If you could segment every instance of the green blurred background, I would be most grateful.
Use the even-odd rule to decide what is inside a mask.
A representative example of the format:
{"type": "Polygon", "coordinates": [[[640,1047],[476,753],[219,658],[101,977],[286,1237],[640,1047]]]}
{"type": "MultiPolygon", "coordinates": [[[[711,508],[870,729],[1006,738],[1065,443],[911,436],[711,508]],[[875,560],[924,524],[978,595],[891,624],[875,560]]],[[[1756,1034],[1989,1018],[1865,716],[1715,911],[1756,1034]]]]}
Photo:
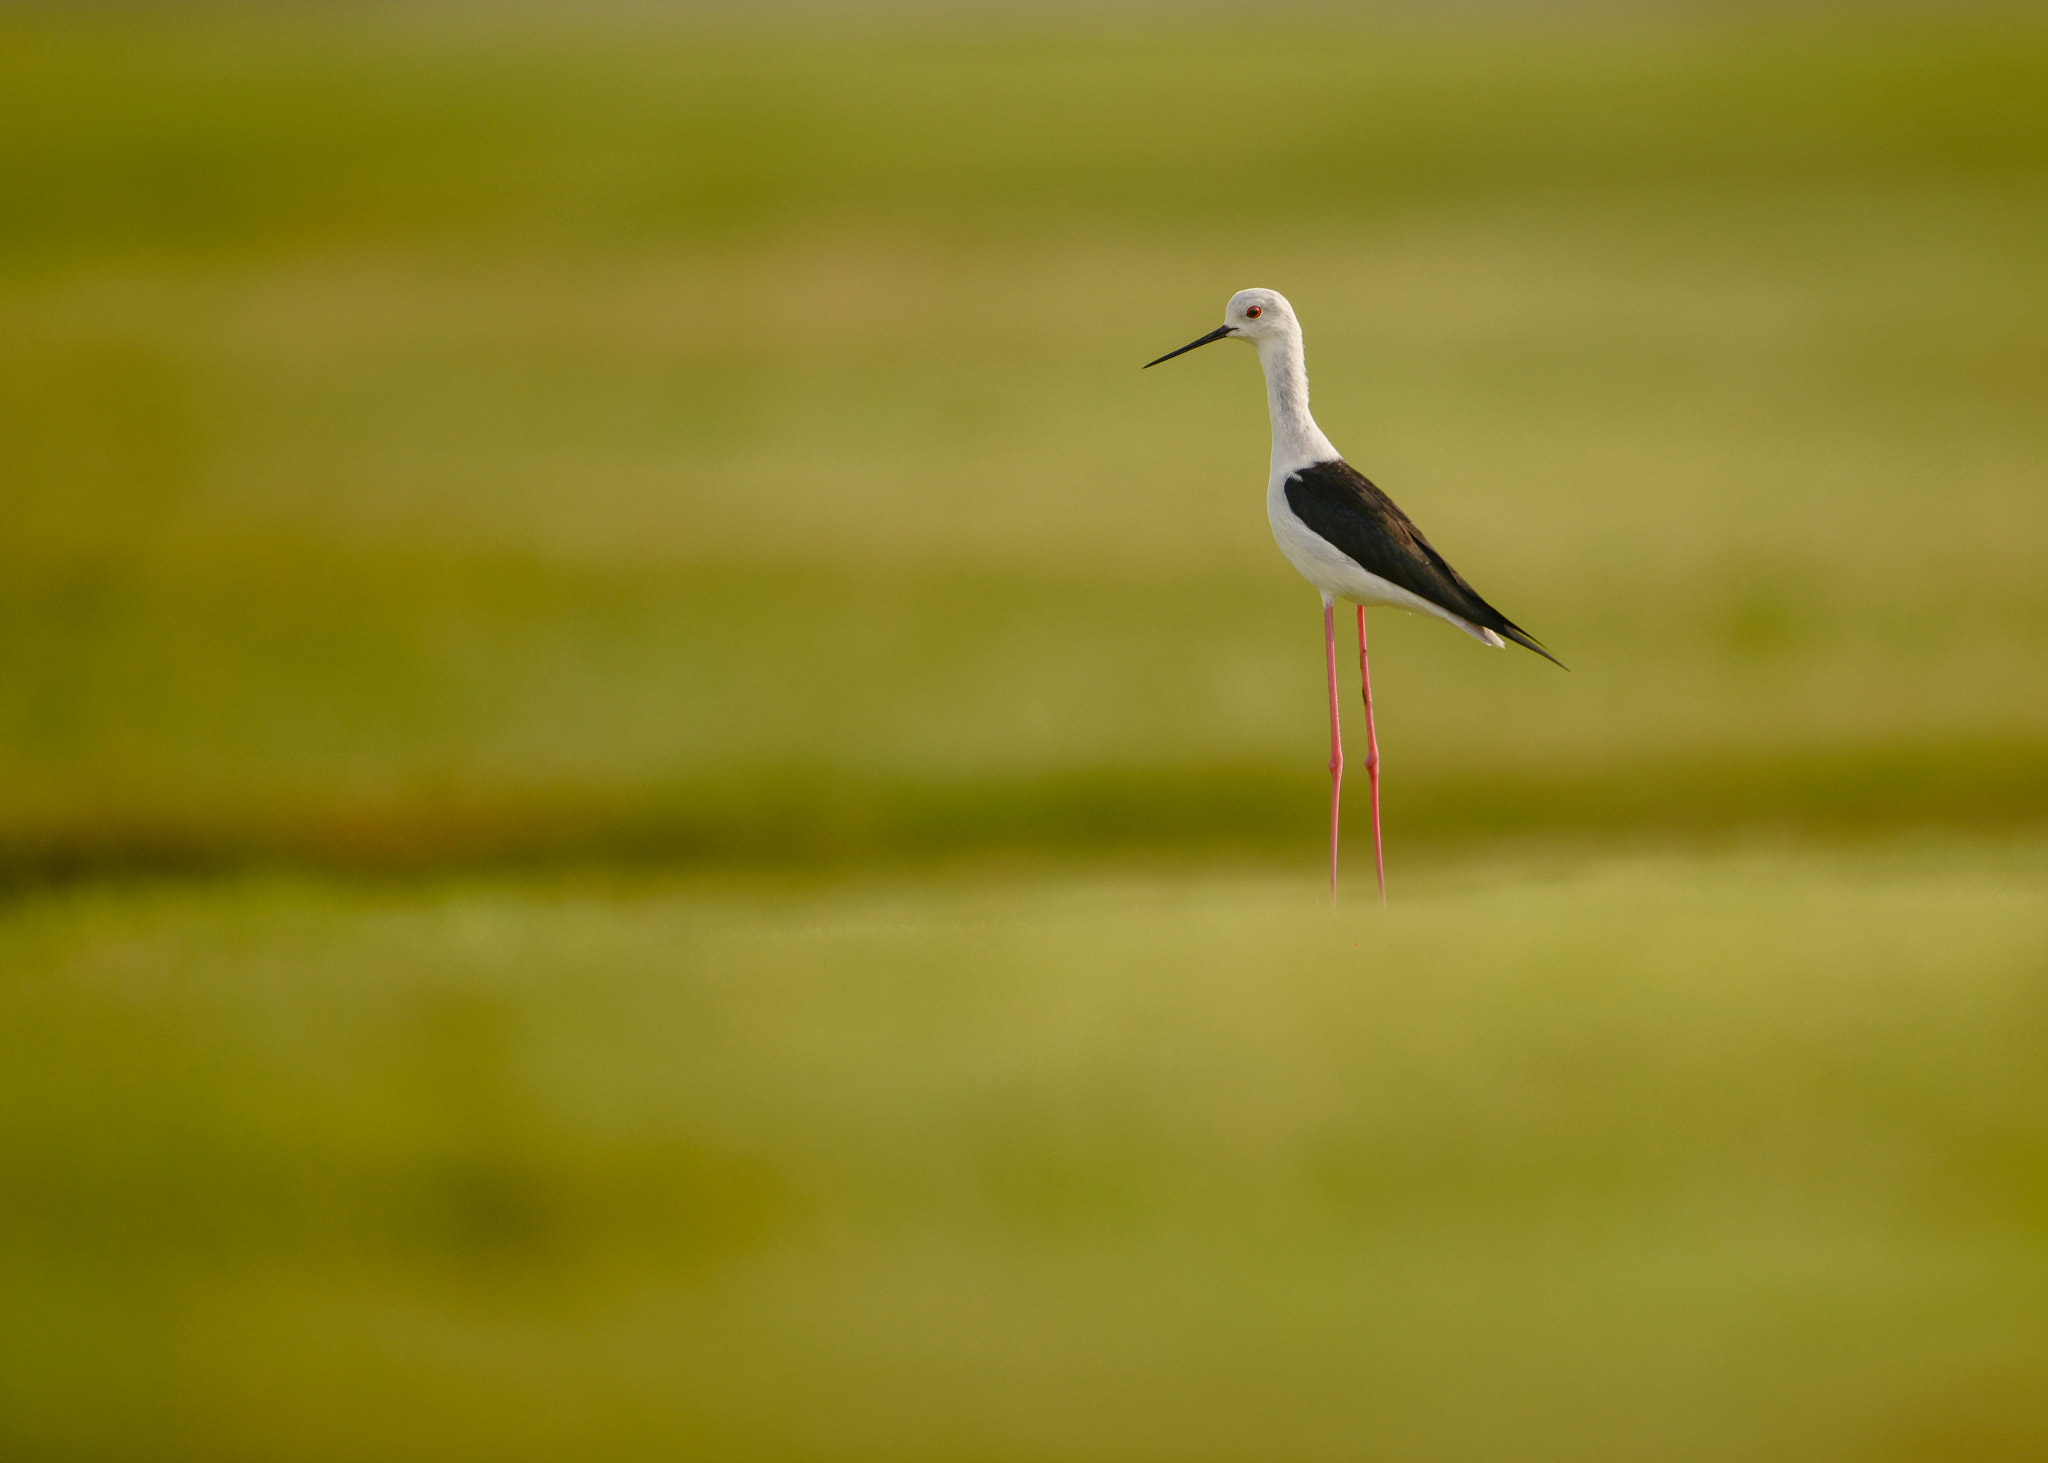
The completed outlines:
{"type": "Polygon", "coordinates": [[[0,1451],[27,1458],[2037,1459],[2048,1452],[2048,25],[2028,10],[1201,11],[674,12],[333,5],[0,10],[0,1451]],[[1212,350],[1141,375],[1252,283],[1285,290],[1305,316],[1320,422],[1490,598],[1558,650],[1572,674],[1385,611],[1373,617],[1394,906],[1374,911],[1356,805],[1344,911],[1319,909],[1325,742],[1317,605],[1264,526],[1265,406],[1250,353],[1212,350]]]}

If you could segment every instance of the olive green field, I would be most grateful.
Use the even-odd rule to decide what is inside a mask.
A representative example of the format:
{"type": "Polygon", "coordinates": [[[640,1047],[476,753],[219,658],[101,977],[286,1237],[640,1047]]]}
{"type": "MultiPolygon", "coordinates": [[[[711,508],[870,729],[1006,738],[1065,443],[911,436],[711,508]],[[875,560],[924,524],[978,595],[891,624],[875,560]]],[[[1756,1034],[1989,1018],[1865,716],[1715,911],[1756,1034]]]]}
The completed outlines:
{"type": "Polygon", "coordinates": [[[0,8],[0,1455],[30,1459],[1159,1460],[2025,1460],[2048,1451],[2048,22],[2028,9],[1245,10],[500,8],[455,5],[0,8]],[[1375,900],[1355,691],[1341,898],[1326,893],[1327,735],[1318,601],[1270,541],[1264,394],[1252,353],[1227,343],[1143,372],[1251,284],[1282,289],[1303,315],[1318,421],[1475,585],[1571,668],[1385,610],[1370,613],[1391,899],[1375,900]]]}

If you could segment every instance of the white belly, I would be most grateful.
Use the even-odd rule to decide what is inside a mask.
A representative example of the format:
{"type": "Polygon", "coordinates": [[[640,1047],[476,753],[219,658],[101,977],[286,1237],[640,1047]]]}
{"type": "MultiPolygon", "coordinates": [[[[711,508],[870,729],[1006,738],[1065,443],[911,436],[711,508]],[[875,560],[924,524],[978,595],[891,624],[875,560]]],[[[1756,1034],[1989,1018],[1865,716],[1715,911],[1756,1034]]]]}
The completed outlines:
{"type": "Polygon", "coordinates": [[[1298,518],[1287,501],[1284,489],[1287,475],[1277,475],[1270,481],[1267,501],[1269,521],[1278,546],[1299,573],[1326,596],[1340,598],[1362,605],[1395,607],[1440,618],[1489,645],[1500,647],[1503,643],[1498,635],[1370,572],[1313,531],[1298,518]]]}

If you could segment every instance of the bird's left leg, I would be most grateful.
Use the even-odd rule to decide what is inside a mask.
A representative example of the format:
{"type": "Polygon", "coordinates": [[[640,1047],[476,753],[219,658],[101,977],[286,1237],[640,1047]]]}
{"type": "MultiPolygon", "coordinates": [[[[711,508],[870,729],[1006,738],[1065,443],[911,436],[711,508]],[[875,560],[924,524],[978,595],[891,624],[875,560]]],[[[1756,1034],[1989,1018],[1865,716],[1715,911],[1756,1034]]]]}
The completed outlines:
{"type": "Polygon", "coordinates": [[[1342,775],[1344,767],[1339,712],[1339,699],[1334,630],[1334,597],[1326,592],[1323,596],[1331,739],[1330,771],[1332,782],[1330,814],[1330,890],[1332,907],[1336,904],[1337,882],[1340,798],[1342,775]]]}
{"type": "Polygon", "coordinates": [[[1367,646],[1364,605],[1357,606],[1359,659],[1368,745],[1366,764],[1369,779],[1375,862],[1380,899],[1384,908],[1386,900],[1380,802],[1380,756],[1375,730],[1367,646]]]}

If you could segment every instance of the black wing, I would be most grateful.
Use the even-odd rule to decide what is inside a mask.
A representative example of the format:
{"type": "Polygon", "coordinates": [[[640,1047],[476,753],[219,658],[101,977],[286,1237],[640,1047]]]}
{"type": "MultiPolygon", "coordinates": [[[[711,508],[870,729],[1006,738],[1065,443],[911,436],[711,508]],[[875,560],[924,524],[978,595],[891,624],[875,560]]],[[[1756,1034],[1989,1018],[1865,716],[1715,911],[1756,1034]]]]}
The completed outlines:
{"type": "Polygon", "coordinates": [[[1288,504],[1302,522],[1368,572],[1561,665],[1541,644],[1485,601],[1445,560],[1383,491],[1342,459],[1333,459],[1298,470],[1285,481],[1284,490],[1288,504]]]}

